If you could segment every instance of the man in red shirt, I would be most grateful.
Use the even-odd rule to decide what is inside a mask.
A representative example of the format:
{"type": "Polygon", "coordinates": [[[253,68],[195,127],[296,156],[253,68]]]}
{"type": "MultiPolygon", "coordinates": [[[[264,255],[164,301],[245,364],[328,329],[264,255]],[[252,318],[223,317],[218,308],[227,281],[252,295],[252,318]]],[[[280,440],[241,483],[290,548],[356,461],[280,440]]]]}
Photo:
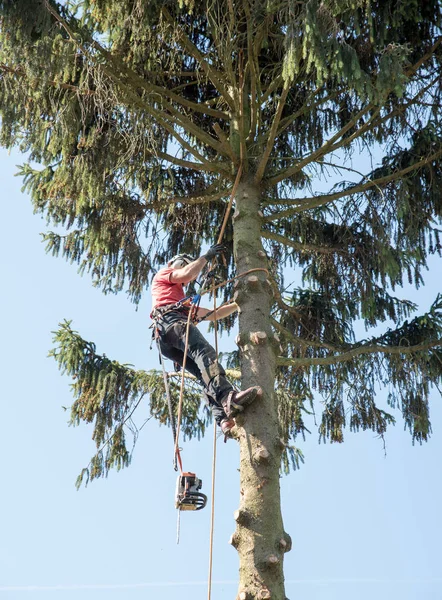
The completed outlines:
{"type": "MultiPolygon", "coordinates": [[[[185,297],[183,285],[195,280],[205,265],[217,255],[225,251],[225,246],[218,244],[208,250],[204,255],[195,260],[187,254],[177,255],[162,269],[154,276],[152,283],[152,310],[151,317],[155,320],[161,354],[182,366],[184,356],[186,329],[189,307],[179,304],[185,297]]],[[[206,398],[216,422],[227,437],[235,424],[234,417],[241,412],[263,392],[257,385],[237,393],[227,379],[223,368],[218,361],[215,350],[207,341],[194,324],[190,324],[186,362],[186,370],[196,377],[203,387],[206,398]]],[[[234,301],[221,307],[214,312],[204,308],[198,308],[198,320],[209,320],[221,319],[238,310],[238,306],[234,301]]]]}

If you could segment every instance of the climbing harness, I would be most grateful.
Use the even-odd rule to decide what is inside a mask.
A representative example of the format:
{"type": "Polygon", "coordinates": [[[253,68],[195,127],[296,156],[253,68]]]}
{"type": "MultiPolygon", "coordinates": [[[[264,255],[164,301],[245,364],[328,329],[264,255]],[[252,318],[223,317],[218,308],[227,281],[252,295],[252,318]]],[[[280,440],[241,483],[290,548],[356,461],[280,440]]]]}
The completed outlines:
{"type": "MultiPolygon", "coordinates": [[[[212,285],[211,289],[207,287],[207,275],[204,281],[203,286],[199,294],[195,294],[184,298],[178,302],[170,305],[161,306],[152,310],[151,315],[153,322],[153,337],[157,344],[163,372],[163,376],[174,442],[174,468],[177,472],[179,463],[181,473],[183,472],[180,453],[179,442],[180,423],[181,419],[184,387],[185,375],[185,368],[187,357],[189,332],[191,322],[197,323],[201,321],[198,317],[198,310],[201,297],[207,293],[214,292],[221,287],[236,280],[255,272],[264,272],[268,275],[267,269],[261,268],[252,268],[220,283],[212,285]],[[163,316],[172,311],[182,311],[187,313],[187,318],[181,382],[180,389],[180,396],[178,410],[178,416],[176,420],[174,416],[168,379],[163,360],[159,340],[159,332],[158,323],[163,316]]],[[[204,319],[213,314],[222,306],[214,309],[205,315],[204,319]]]]}

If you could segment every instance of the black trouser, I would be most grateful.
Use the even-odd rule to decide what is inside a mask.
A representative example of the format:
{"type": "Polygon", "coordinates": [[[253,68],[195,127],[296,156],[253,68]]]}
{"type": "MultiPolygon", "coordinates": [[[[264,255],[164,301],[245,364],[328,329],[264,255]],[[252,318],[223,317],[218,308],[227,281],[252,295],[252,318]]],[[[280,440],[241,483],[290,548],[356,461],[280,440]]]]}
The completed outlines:
{"type": "MultiPolygon", "coordinates": [[[[225,371],[219,363],[214,349],[207,341],[195,325],[190,324],[186,362],[186,370],[196,377],[203,387],[206,399],[218,426],[223,419],[227,418],[222,405],[222,400],[226,400],[228,393],[234,389],[226,378],[225,371]]],[[[186,333],[187,317],[185,312],[171,311],[162,316],[157,324],[158,328],[161,354],[182,366],[184,355],[186,333]]]]}

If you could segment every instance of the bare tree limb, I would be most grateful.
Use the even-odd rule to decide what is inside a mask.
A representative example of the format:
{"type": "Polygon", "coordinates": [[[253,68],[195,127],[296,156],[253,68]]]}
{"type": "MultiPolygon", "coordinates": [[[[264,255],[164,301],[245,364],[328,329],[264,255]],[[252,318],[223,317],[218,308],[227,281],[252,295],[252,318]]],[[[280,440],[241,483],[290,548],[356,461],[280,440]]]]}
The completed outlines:
{"type": "Polygon", "coordinates": [[[228,190],[222,190],[212,194],[208,194],[194,195],[186,197],[173,197],[169,199],[170,202],[177,203],[194,205],[197,204],[202,204],[216,201],[228,196],[231,190],[227,189],[228,190]]]}
{"type": "Polygon", "coordinates": [[[297,336],[293,335],[290,331],[283,326],[275,319],[271,317],[271,322],[272,326],[276,329],[293,344],[296,344],[305,348],[312,348],[331,350],[329,351],[337,352],[346,350],[346,348],[339,348],[331,344],[320,341],[307,340],[307,339],[297,336]]]}
{"type": "Polygon", "coordinates": [[[410,354],[434,348],[442,345],[442,340],[430,340],[427,342],[411,346],[392,346],[372,345],[360,346],[333,356],[312,358],[302,358],[296,359],[279,356],[276,363],[280,366],[292,366],[302,368],[317,365],[331,365],[349,361],[361,355],[379,353],[393,355],[410,354]]]}
{"type": "Polygon", "coordinates": [[[368,129],[372,121],[380,112],[380,108],[376,108],[374,104],[369,104],[358,112],[353,118],[348,121],[344,127],[343,127],[320,147],[303,159],[298,162],[293,166],[281,171],[266,181],[266,187],[271,187],[284,180],[291,177],[302,170],[305,166],[320,159],[324,155],[335,150],[345,144],[349,143],[348,138],[342,139],[345,134],[356,125],[359,120],[370,111],[373,111],[373,115],[358,131],[360,136],[368,129]],[[341,144],[335,143],[341,138],[341,144]]]}
{"type": "Polygon", "coordinates": [[[292,203],[297,203],[299,206],[264,217],[264,222],[271,222],[283,218],[292,216],[310,209],[319,207],[347,196],[366,191],[373,187],[381,187],[395,180],[403,177],[409,173],[420,168],[442,156],[442,149],[427,157],[405,168],[383,177],[369,181],[363,184],[355,185],[336,193],[317,196],[303,199],[281,202],[285,204],[292,203]]]}
{"type": "MultiPolygon", "coordinates": [[[[222,80],[224,75],[218,71],[211,65],[207,62],[201,52],[197,48],[189,39],[181,29],[177,28],[176,30],[179,40],[182,44],[184,49],[197,60],[206,74],[225,101],[232,110],[235,110],[234,101],[227,91],[222,80]]],[[[166,22],[171,26],[176,26],[175,22],[166,7],[162,7],[162,13],[166,22]]]]}
{"type": "Polygon", "coordinates": [[[279,234],[271,232],[267,230],[262,230],[261,235],[263,238],[272,240],[282,244],[282,245],[291,247],[297,251],[307,253],[329,254],[342,253],[346,252],[345,248],[341,247],[323,246],[292,241],[288,238],[279,234]]]}
{"type": "MultiPolygon", "coordinates": [[[[299,172],[308,164],[315,161],[326,153],[334,151],[344,146],[347,146],[367,131],[381,124],[404,110],[412,103],[408,103],[408,105],[395,110],[378,120],[376,120],[380,113],[380,108],[376,108],[374,104],[369,104],[358,112],[346,125],[319,148],[293,166],[278,173],[267,181],[267,186],[270,187],[294,175],[299,172]],[[366,114],[373,109],[373,113],[366,123],[350,136],[345,138],[342,137],[366,114]],[[340,142],[336,143],[340,138],[340,142]]],[[[409,77],[415,74],[422,65],[433,56],[435,51],[442,42],[442,38],[440,38],[425,55],[411,67],[404,71],[405,75],[409,77]]],[[[414,102],[430,87],[428,86],[415,95],[414,102]]]]}
{"type": "Polygon", "coordinates": [[[255,176],[255,183],[259,183],[262,179],[271,153],[273,148],[277,133],[277,130],[290,87],[287,82],[284,87],[278,103],[277,109],[269,132],[265,149],[256,171],[255,176]]]}

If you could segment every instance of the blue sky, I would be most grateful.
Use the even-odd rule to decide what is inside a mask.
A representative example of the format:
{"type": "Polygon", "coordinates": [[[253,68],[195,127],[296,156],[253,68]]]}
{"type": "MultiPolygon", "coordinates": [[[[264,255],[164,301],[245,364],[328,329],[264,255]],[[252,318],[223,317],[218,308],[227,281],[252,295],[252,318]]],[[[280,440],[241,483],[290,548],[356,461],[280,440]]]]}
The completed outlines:
{"type": "MultiPolygon", "coordinates": [[[[67,427],[68,416],[61,407],[71,404],[69,379],[60,375],[54,361],[46,356],[51,346],[51,333],[64,318],[72,319],[74,328],[109,356],[145,369],[158,367],[156,350],[150,350],[149,314],[150,300],[148,293],[136,311],[123,294],[108,297],[92,287],[88,276],[78,277],[75,266],[46,255],[38,233],[45,231],[45,221],[33,214],[28,196],[20,192],[21,182],[14,174],[24,160],[21,155],[0,150],[0,177],[2,197],[1,246],[2,293],[0,298],[3,326],[1,368],[2,386],[1,401],[3,428],[0,440],[2,471],[0,558],[0,600],[41,600],[49,598],[60,600],[138,600],[144,598],[192,600],[207,597],[207,582],[210,510],[181,515],[181,543],[176,545],[175,474],[172,468],[172,432],[150,420],[141,432],[131,467],[76,492],[74,481],[95,450],[88,426],[67,427]]],[[[301,470],[281,479],[284,522],[295,546],[285,559],[287,598],[307,600],[392,600],[436,600],[442,597],[442,487],[441,483],[442,411],[440,395],[435,391],[432,398],[433,435],[428,444],[413,447],[400,421],[387,435],[387,457],[381,442],[370,432],[346,435],[344,445],[319,445],[316,431],[304,442],[298,442],[307,459],[301,470]]],[[[224,444],[218,440],[212,600],[236,597],[238,557],[227,541],[234,529],[233,513],[238,506],[238,448],[234,442],[224,444]]],[[[184,444],[183,462],[203,479],[203,491],[210,492],[212,431],[203,441],[184,444]]],[[[440,264],[433,260],[426,287],[408,294],[425,311],[441,288],[440,264]]],[[[140,425],[148,415],[148,405],[140,406],[137,421],[140,425]]]]}

